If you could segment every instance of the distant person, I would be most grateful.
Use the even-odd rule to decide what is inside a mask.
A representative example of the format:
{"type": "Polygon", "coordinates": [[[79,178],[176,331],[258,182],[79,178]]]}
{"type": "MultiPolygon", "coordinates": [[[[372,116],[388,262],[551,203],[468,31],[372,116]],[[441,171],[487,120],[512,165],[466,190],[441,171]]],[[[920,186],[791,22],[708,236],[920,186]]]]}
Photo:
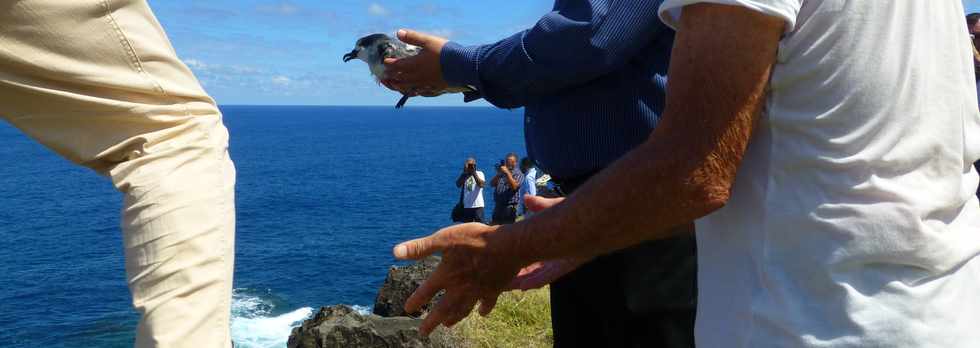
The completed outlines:
{"type": "MultiPolygon", "coordinates": [[[[678,29],[671,62],[665,113],[649,141],[626,154],[558,204],[532,204],[534,209],[548,208],[531,219],[507,226],[456,225],[393,248],[399,259],[416,259],[442,251],[442,263],[406,305],[411,313],[444,289],[438,308],[425,317],[423,333],[440,323],[455,324],[479,302],[481,314],[490,313],[499,294],[508,288],[524,266],[543,260],[593,257],[678,233],[672,227],[696,220],[698,267],[696,346],[734,348],[979,347],[980,339],[980,206],[973,194],[980,178],[971,165],[980,158],[980,109],[973,108],[969,34],[962,27],[962,1],[719,0],[667,0],[658,10],[664,21],[678,29]]],[[[511,48],[536,60],[534,41],[511,48]]],[[[572,21],[551,23],[548,28],[582,21],[582,11],[572,21]]],[[[590,56],[563,50],[566,60],[590,56]]],[[[533,38],[529,32],[515,38],[533,38]]]]}
{"type": "Polygon", "coordinates": [[[528,156],[520,160],[520,168],[524,176],[518,194],[518,216],[527,218],[531,213],[526,207],[525,200],[525,196],[537,197],[537,186],[536,182],[538,174],[533,161],[528,156]]]}
{"type": "Polygon", "coordinates": [[[140,316],[134,347],[231,347],[230,310],[234,263],[236,171],[227,151],[229,136],[214,100],[207,94],[189,68],[180,60],[146,0],[86,1],[23,0],[3,2],[0,21],[0,117],[51,150],[110,179],[123,198],[121,225],[126,274],[133,305],[140,316]]]}
{"type": "Polygon", "coordinates": [[[462,196],[463,214],[461,222],[466,223],[473,222],[484,223],[484,206],[483,189],[485,185],[485,177],[483,172],[477,169],[477,161],[473,158],[468,158],[465,162],[462,172],[456,180],[456,186],[462,190],[462,196]]]}
{"type": "Polygon", "coordinates": [[[492,216],[492,225],[512,224],[516,221],[517,213],[517,208],[520,198],[518,191],[523,180],[523,173],[517,168],[518,156],[513,153],[509,153],[498,165],[496,169],[497,173],[490,183],[494,188],[494,201],[495,205],[492,216]]]}
{"type": "MultiPolygon", "coordinates": [[[[555,1],[553,10],[543,15],[536,24],[493,43],[467,47],[441,38],[412,31],[399,32],[399,39],[425,48],[420,56],[388,62],[393,79],[384,83],[405,93],[441,88],[446,85],[475,86],[480,96],[500,108],[524,108],[524,137],[527,153],[541,170],[550,174],[554,193],[567,198],[578,193],[580,187],[635,148],[646,142],[655,131],[665,110],[667,75],[675,33],[660,20],[656,11],[664,1],[555,1]]],[[[696,298],[696,244],[691,223],[677,224],[674,238],[650,241],[634,247],[593,257],[554,259],[530,265],[515,280],[514,288],[527,289],[550,285],[551,313],[556,347],[693,347],[696,298]]],[[[538,197],[526,202],[530,211],[535,211],[546,199],[538,197]]],[[[665,148],[650,158],[666,157],[680,149],[665,148]]],[[[605,226],[602,232],[616,236],[622,226],[605,226]]],[[[645,181],[629,182],[636,188],[654,185],[645,181]]],[[[660,201],[677,203],[675,197],[658,197],[660,201]]],[[[543,212],[528,221],[549,215],[543,212]]],[[[599,207],[595,213],[608,213],[599,207]]]]}

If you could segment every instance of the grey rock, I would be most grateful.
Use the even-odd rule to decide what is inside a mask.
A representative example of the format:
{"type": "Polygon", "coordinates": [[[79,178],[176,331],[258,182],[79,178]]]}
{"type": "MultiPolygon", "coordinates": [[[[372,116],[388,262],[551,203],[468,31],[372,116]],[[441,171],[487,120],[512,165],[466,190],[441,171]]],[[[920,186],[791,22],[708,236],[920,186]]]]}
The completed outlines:
{"type": "Polygon", "coordinates": [[[367,347],[390,348],[415,348],[430,347],[439,348],[456,346],[451,340],[440,336],[444,334],[439,330],[429,338],[420,335],[417,328],[421,323],[421,319],[405,317],[386,318],[374,315],[363,315],[347,305],[339,305],[323,308],[311,319],[304,322],[301,327],[294,328],[287,344],[288,348],[367,347]]]}
{"type": "Polygon", "coordinates": [[[412,265],[400,267],[394,266],[390,268],[384,283],[379,291],[373,307],[373,313],[382,317],[417,316],[428,312],[441,296],[441,294],[436,297],[434,301],[422,308],[422,313],[405,313],[404,304],[412,294],[434,271],[442,259],[437,256],[432,256],[412,265]]]}

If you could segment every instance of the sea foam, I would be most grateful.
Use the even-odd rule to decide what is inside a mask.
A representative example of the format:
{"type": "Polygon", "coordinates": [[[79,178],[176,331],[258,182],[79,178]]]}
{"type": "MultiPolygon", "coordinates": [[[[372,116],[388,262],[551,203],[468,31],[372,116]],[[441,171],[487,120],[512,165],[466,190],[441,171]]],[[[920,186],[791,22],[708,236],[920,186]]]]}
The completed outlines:
{"type": "Polygon", "coordinates": [[[298,326],[305,320],[311,317],[313,309],[308,306],[277,315],[272,314],[277,312],[277,300],[267,293],[263,293],[241,289],[236,289],[233,294],[231,331],[236,347],[241,348],[282,348],[286,347],[288,339],[293,328],[298,326]]]}
{"type": "MultiPolygon", "coordinates": [[[[236,348],[285,348],[292,329],[301,325],[303,321],[312,317],[314,308],[304,307],[283,313],[278,308],[283,305],[283,301],[267,291],[258,291],[250,289],[235,289],[233,293],[232,306],[232,318],[231,329],[236,348]]],[[[351,306],[361,315],[368,315],[371,311],[369,307],[357,305],[351,306]]]]}

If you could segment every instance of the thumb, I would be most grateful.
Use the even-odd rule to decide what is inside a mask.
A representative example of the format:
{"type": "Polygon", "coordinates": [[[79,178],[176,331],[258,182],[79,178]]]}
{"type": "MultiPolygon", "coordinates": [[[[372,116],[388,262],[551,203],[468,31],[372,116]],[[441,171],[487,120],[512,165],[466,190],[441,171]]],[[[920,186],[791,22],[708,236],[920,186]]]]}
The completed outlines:
{"type": "Polygon", "coordinates": [[[543,197],[526,195],[524,198],[526,207],[532,212],[537,213],[552,207],[562,202],[565,198],[564,197],[554,198],[545,198],[543,197]]]}
{"type": "Polygon", "coordinates": [[[432,40],[432,36],[419,32],[411,30],[404,29],[400,29],[397,34],[398,38],[403,42],[408,44],[417,46],[424,47],[432,40]]]}
{"type": "Polygon", "coordinates": [[[445,249],[445,245],[441,241],[437,234],[432,234],[434,235],[401,243],[394,248],[393,253],[396,258],[402,260],[419,260],[441,251],[445,249]]]}

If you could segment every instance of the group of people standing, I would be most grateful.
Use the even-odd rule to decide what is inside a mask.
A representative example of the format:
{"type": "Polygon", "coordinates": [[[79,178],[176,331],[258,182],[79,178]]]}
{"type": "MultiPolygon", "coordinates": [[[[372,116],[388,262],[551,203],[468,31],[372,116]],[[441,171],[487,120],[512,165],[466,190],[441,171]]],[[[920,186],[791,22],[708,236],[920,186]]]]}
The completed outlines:
{"type": "MultiPolygon", "coordinates": [[[[491,216],[490,224],[495,225],[510,224],[529,214],[525,206],[524,196],[537,196],[537,171],[531,159],[526,157],[518,161],[518,154],[510,153],[495,166],[496,174],[490,181],[490,185],[493,189],[494,209],[491,216]]],[[[483,190],[486,186],[485,174],[478,169],[476,159],[471,157],[465,161],[462,171],[457,178],[455,184],[460,190],[460,199],[458,208],[462,208],[461,215],[453,217],[456,222],[468,223],[472,222],[485,223],[485,204],[483,196],[483,190]]]]}

